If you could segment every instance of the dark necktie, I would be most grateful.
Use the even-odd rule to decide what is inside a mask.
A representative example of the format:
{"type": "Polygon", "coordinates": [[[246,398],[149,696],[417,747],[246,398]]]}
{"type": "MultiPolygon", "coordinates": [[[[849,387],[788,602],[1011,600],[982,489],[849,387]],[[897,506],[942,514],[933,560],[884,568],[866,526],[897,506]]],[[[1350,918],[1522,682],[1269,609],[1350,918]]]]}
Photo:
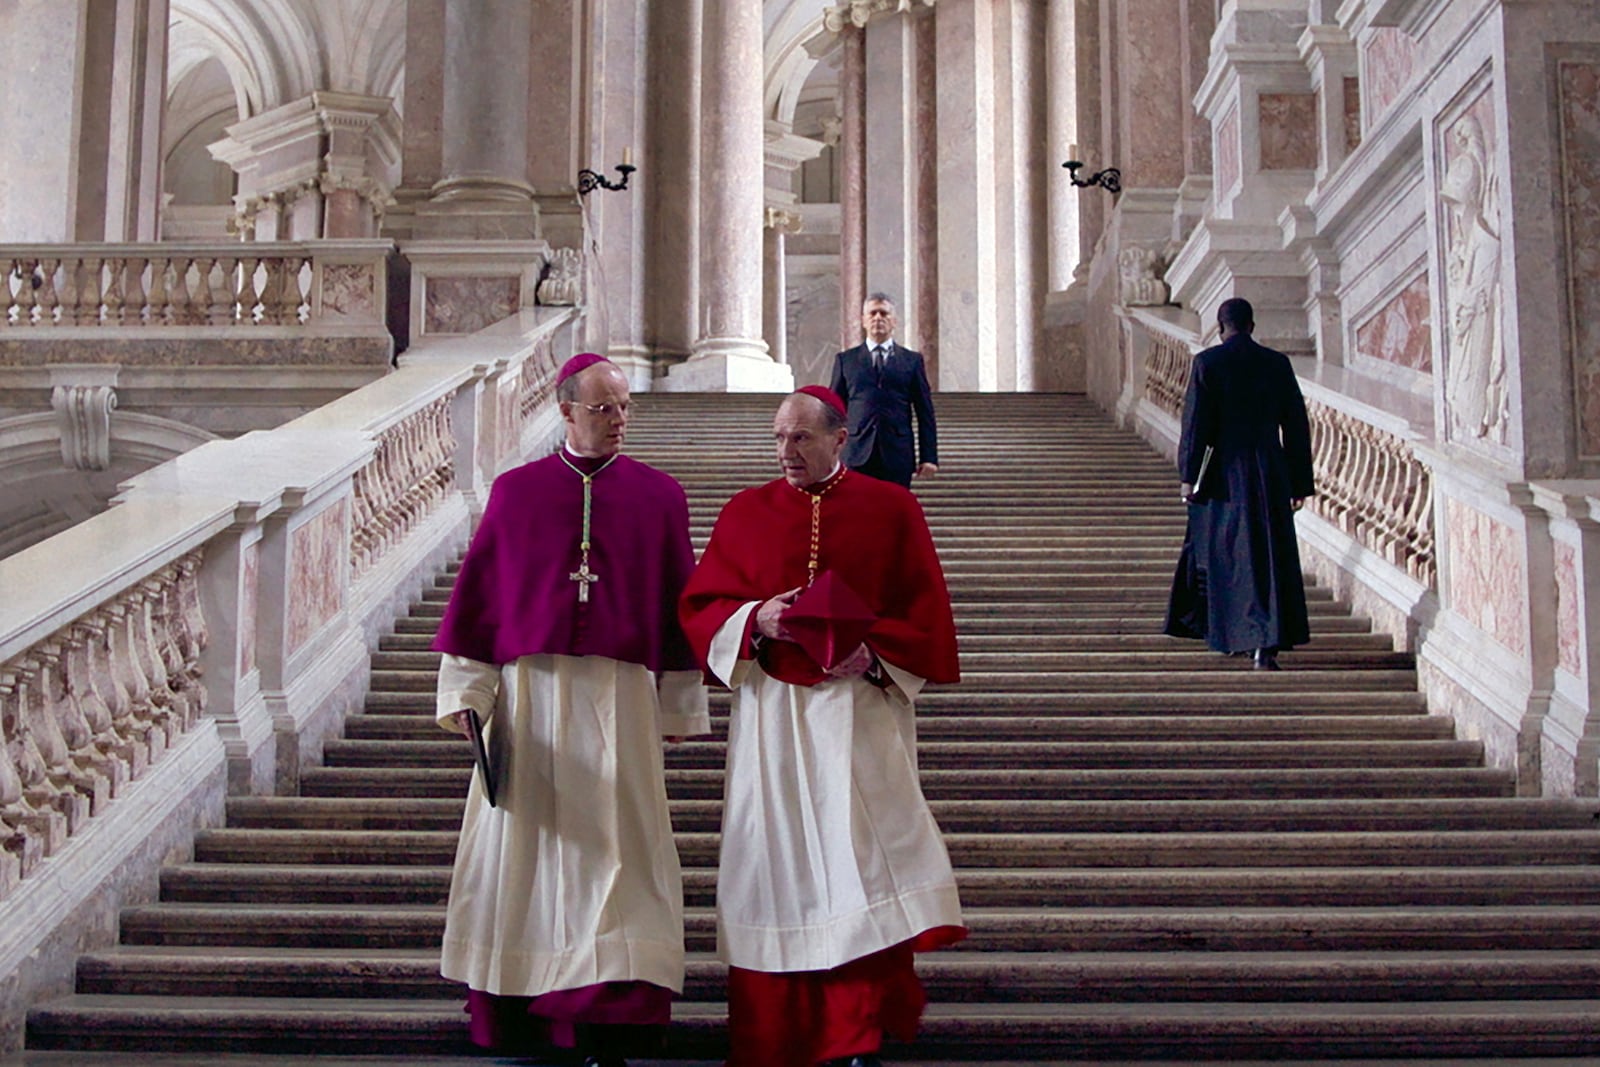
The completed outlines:
{"type": "Polygon", "coordinates": [[[873,364],[874,370],[881,374],[886,362],[887,354],[886,346],[878,346],[873,349],[873,364]]]}

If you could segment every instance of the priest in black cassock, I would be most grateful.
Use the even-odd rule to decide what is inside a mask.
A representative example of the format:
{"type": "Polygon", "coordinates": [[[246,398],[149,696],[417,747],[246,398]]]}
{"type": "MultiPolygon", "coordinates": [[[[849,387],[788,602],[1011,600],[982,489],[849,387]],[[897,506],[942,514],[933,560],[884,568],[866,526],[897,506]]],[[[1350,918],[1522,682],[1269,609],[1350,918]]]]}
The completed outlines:
{"type": "Polygon", "coordinates": [[[1184,406],[1178,462],[1183,500],[1189,505],[1187,529],[1169,601],[1165,632],[1174,636],[1206,640],[1210,647],[1224,653],[1253,652],[1256,669],[1278,670],[1276,652],[1309,641],[1309,625],[1293,515],[1314,491],[1309,424],[1302,395],[1288,357],[1253,341],[1253,309],[1245,299],[1225,300],[1218,310],[1221,343],[1195,356],[1184,406]]]}

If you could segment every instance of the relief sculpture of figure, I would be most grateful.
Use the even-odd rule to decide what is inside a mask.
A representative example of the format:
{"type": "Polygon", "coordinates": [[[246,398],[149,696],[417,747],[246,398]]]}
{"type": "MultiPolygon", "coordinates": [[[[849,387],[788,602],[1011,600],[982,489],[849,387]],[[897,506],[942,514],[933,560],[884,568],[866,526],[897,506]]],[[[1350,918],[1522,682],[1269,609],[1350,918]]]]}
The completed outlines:
{"type": "Polygon", "coordinates": [[[1457,153],[1448,165],[1439,194],[1448,213],[1446,276],[1448,311],[1449,362],[1446,379],[1446,396],[1454,429],[1458,434],[1504,442],[1507,407],[1504,354],[1500,334],[1500,240],[1495,220],[1486,137],[1479,121],[1471,114],[1463,116],[1449,132],[1457,153]]]}

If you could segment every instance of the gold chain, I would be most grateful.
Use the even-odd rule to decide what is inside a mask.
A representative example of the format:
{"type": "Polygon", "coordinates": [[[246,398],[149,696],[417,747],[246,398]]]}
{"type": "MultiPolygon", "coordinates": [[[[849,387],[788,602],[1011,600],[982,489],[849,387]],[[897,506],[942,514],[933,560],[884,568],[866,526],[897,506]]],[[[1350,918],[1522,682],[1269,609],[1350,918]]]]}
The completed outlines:
{"type": "Polygon", "coordinates": [[[814,582],[819,567],[820,551],[821,503],[823,496],[843,481],[846,470],[841,469],[839,475],[815,492],[805,489],[799,490],[808,493],[811,497],[811,525],[808,562],[807,586],[814,582]]]}

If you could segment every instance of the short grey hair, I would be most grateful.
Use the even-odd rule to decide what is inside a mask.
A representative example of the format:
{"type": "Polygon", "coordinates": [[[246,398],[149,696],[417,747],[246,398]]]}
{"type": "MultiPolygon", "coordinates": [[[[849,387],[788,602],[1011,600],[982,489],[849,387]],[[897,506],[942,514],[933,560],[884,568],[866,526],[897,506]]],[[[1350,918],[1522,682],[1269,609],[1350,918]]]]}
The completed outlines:
{"type": "Polygon", "coordinates": [[[881,302],[889,304],[892,310],[896,305],[894,299],[888,294],[882,291],[875,291],[868,295],[863,302],[863,308],[867,304],[875,302],[881,302]]]}

